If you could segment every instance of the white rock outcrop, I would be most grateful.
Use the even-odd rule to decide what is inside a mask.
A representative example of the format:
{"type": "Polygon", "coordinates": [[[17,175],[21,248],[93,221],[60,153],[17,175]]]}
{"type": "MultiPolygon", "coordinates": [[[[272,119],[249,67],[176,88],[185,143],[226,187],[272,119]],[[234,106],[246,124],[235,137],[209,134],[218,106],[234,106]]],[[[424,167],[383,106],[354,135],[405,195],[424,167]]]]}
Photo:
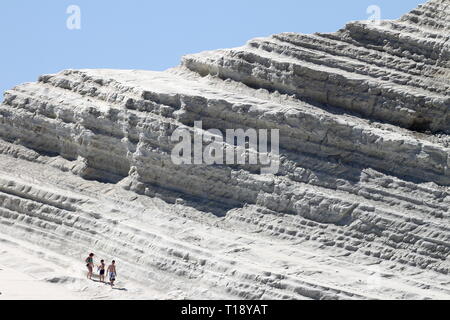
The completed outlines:
{"type": "Polygon", "coordinates": [[[58,74],[41,76],[37,83],[24,84],[6,92],[0,111],[0,235],[47,249],[58,255],[80,258],[89,251],[117,259],[129,281],[139,281],[173,297],[269,299],[450,298],[450,2],[446,0],[431,0],[398,20],[379,23],[353,22],[337,33],[308,35],[289,33],[251,40],[243,47],[184,56],[181,66],[164,72],[117,70],[67,70],[58,74]],[[257,166],[235,165],[175,165],[169,156],[174,145],[169,136],[178,128],[192,130],[197,120],[202,120],[204,129],[280,129],[280,172],[275,175],[260,175],[257,166]]]}

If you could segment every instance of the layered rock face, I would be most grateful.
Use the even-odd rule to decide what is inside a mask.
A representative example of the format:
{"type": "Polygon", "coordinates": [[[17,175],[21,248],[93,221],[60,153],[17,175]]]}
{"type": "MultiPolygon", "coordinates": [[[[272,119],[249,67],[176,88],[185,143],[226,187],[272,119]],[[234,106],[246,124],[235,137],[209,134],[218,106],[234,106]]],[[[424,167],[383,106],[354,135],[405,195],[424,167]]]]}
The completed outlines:
{"type": "Polygon", "coordinates": [[[24,84],[6,92],[0,111],[0,234],[78,258],[91,250],[116,259],[124,268],[124,276],[165,292],[178,292],[177,297],[197,298],[296,299],[403,298],[450,298],[450,146],[450,3],[446,0],[432,0],[396,21],[352,22],[336,33],[310,35],[287,33],[249,41],[244,47],[186,55],[179,67],[163,72],[112,70],[67,70],[55,75],[43,75],[37,83],[24,84]],[[194,121],[203,121],[203,129],[279,129],[280,145],[278,174],[260,174],[258,165],[175,165],[171,158],[173,132],[181,127],[195,134],[194,121]]]}

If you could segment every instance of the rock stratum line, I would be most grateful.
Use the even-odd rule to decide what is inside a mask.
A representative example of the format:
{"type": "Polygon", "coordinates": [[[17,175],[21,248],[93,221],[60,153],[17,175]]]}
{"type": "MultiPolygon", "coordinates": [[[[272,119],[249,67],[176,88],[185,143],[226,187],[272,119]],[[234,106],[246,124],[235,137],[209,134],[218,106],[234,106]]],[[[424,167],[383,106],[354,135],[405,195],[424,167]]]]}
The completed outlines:
{"type": "Polygon", "coordinates": [[[450,299],[450,168],[450,1],[432,0],[395,21],[382,21],[379,25],[368,22],[352,22],[336,33],[312,35],[285,33],[249,41],[244,47],[185,55],[180,66],[163,72],[128,70],[67,70],[57,74],[41,76],[38,82],[24,84],[6,92],[0,111],[0,239],[7,236],[78,260],[89,251],[117,259],[125,278],[180,298],[309,299],[450,299]],[[169,137],[178,127],[193,131],[194,121],[203,121],[203,129],[280,129],[280,172],[275,175],[260,175],[254,165],[174,165],[169,157],[174,144],[169,137]]]}

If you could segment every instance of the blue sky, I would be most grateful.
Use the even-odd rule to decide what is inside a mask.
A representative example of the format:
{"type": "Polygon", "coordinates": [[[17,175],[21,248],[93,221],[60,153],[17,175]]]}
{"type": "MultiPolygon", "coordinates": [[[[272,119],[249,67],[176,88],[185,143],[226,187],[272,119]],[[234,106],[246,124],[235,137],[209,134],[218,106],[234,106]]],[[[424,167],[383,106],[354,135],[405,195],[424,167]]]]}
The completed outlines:
{"type": "Polygon", "coordinates": [[[108,68],[162,70],[177,65],[183,55],[211,49],[235,47],[243,44],[249,39],[281,32],[292,32],[311,33],[316,31],[331,32],[341,28],[347,21],[368,19],[367,7],[374,4],[380,6],[382,19],[394,19],[414,8],[425,0],[274,0],[160,0],[132,0],[122,1],[100,0],[0,0],[0,95],[5,90],[24,82],[36,81],[39,75],[58,72],[64,69],[89,68],[108,68]],[[70,30],[65,26],[69,16],[66,12],[69,5],[78,5],[81,10],[81,30],[70,30]]]}

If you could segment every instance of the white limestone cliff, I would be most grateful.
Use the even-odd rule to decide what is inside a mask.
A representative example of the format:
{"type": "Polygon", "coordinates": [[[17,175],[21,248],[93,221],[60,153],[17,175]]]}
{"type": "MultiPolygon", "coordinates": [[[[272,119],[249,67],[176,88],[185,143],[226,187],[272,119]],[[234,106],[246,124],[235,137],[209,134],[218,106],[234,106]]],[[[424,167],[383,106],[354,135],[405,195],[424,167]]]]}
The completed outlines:
{"type": "MultiPolygon", "coordinates": [[[[6,92],[0,111],[0,238],[7,245],[38,254],[41,247],[56,264],[67,265],[67,258],[80,260],[89,251],[118,260],[124,278],[158,291],[161,297],[273,299],[450,298],[450,111],[450,1],[432,0],[399,19],[378,24],[354,21],[336,33],[310,35],[287,33],[249,41],[244,47],[187,55],[180,66],[164,72],[129,70],[67,70],[58,74],[41,76],[38,82],[24,84],[6,92]],[[191,130],[198,119],[203,121],[204,130],[216,128],[222,131],[232,128],[280,129],[280,172],[275,175],[261,175],[255,166],[237,165],[175,165],[169,156],[174,145],[169,136],[179,127],[191,130]]],[[[70,274],[61,278],[43,277],[50,281],[75,281],[70,274]]]]}

